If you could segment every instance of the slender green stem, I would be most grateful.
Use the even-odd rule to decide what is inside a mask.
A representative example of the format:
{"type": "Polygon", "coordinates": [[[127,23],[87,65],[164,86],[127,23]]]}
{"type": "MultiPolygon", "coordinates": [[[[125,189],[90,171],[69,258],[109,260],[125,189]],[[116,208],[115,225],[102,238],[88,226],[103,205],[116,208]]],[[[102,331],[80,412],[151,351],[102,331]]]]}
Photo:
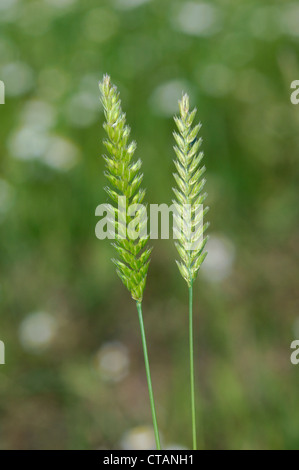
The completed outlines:
{"type": "Polygon", "coordinates": [[[147,349],[145,332],[144,327],[141,302],[136,301],[138,314],[141,332],[142,341],[144,356],[145,364],[147,379],[148,387],[152,417],[155,437],[157,449],[160,450],[161,448],[159,434],[158,426],[157,422],[154,398],[152,387],[150,369],[148,356],[147,349]]]}
{"type": "Polygon", "coordinates": [[[193,447],[193,451],[197,449],[196,428],[195,400],[194,379],[194,367],[193,336],[193,284],[192,281],[189,290],[189,336],[190,358],[190,375],[191,397],[191,402],[192,424],[193,447]]]}

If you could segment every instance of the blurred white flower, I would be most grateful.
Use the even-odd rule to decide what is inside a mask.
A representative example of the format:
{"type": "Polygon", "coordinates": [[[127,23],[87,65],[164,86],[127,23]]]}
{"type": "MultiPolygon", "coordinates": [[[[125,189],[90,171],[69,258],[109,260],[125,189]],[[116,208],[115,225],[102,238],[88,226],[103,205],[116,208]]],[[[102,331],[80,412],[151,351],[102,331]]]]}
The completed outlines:
{"type": "Polygon", "coordinates": [[[235,258],[235,248],[232,242],[227,238],[221,235],[221,236],[212,235],[208,241],[207,246],[208,254],[201,268],[201,272],[204,277],[208,280],[212,282],[218,282],[223,280],[230,276],[235,258]]]}
{"type": "Polygon", "coordinates": [[[297,2],[292,2],[294,3],[289,3],[285,6],[283,10],[279,9],[279,17],[282,31],[286,33],[287,34],[295,36],[299,36],[299,6],[297,2]]]}
{"type": "Polygon", "coordinates": [[[23,4],[22,8],[19,12],[19,16],[17,19],[17,23],[19,27],[22,31],[28,35],[33,36],[40,36],[48,32],[50,28],[53,17],[50,7],[43,2],[39,0],[34,0],[23,4]]]}
{"type": "Polygon", "coordinates": [[[171,443],[165,446],[164,447],[165,450],[188,450],[188,448],[179,444],[173,443],[171,443]]]}
{"type": "Polygon", "coordinates": [[[158,86],[153,92],[150,98],[150,104],[153,110],[153,111],[165,116],[172,116],[173,114],[178,112],[178,101],[181,97],[183,92],[188,92],[189,96],[191,96],[191,100],[193,94],[189,83],[185,81],[181,80],[172,80],[174,81],[169,81],[158,86]]]}
{"type": "Polygon", "coordinates": [[[12,204],[13,196],[13,191],[14,193],[12,186],[4,180],[0,178],[0,222],[2,218],[2,217],[8,212],[12,204]]]}
{"type": "Polygon", "coordinates": [[[221,64],[210,64],[200,71],[200,77],[199,77],[202,87],[206,93],[216,97],[225,95],[229,93],[233,89],[234,85],[234,76],[232,71],[227,67],[221,64]]]}
{"type": "Polygon", "coordinates": [[[19,329],[19,338],[22,345],[24,349],[35,352],[39,352],[47,348],[50,344],[54,338],[57,330],[57,322],[54,316],[48,313],[44,312],[35,312],[28,315],[21,323],[19,329]]]}
{"type": "Polygon", "coordinates": [[[127,9],[132,9],[140,6],[152,0],[115,0],[115,5],[117,8],[126,10],[127,9]]]}
{"type": "Polygon", "coordinates": [[[95,97],[93,93],[85,92],[80,92],[73,96],[68,103],[66,109],[66,116],[68,120],[73,126],[78,127],[86,127],[90,126],[94,122],[95,122],[98,116],[99,108],[98,100],[95,97]]]}
{"type": "Polygon", "coordinates": [[[121,449],[126,450],[151,450],[156,448],[154,432],[153,427],[146,425],[142,426],[138,426],[131,429],[127,431],[122,438],[120,443],[121,449]]]}
{"type": "Polygon", "coordinates": [[[261,38],[264,40],[273,40],[277,38],[281,33],[280,28],[280,22],[282,10],[280,6],[272,5],[261,5],[261,6],[254,8],[251,16],[249,19],[249,26],[252,33],[255,37],[261,38]]]}
{"type": "Polygon", "coordinates": [[[20,62],[14,62],[4,66],[1,71],[1,80],[3,80],[6,86],[5,92],[7,96],[16,97],[20,96],[26,93],[31,90],[34,84],[34,74],[32,69],[26,63],[20,62]]]}
{"type": "MultiPolygon", "coordinates": [[[[100,73],[95,74],[89,73],[90,74],[86,74],[81,78],[79,86],[80,91],[84,92],[84,91],[89,93],[90,94],[98,101],[99,91],[99,85],[98,85],[100,73]]],[[[97,104],[97,109],[98,107],[98,102],[97,104]]]]}
{"type": "Polygon", "coordinates": [[[202,36],[211,36],[220,30],[220,11],[216,7],[211,5],[208,3],[199,3],[188,1],[182,4],[179,10],[173,19],[173,23],[175,28],[189,35],[202,36]]]}
{"type": "Polygon", "coordinates": [[[1,0],[0,5],[0,12],[8,9],[14,6],[18,3],[19,0],[1,0]]]}
{"type": "Polygon", "coordinates": [[[46,3],[54,7],[59,9],[63,9],[74,5],[77,1],[78,0],[44,0],[45,2],[46,3]]]}
{"type": "Polygon", "coordinates": [[[94,42],[99,43],[105,42],[113,36],[117,32],[119,25],[119,20],[117,15],[112,10],[100,7],[95,9],[89,10],[84,19],[83,24],[83,31],[87,39],[94,42]]]}
{"type": "Polygon", "coordinates": [[[23,111],[21,113],[21,120],[25,126],[34,127],[40,129],[49,129],[54,125],[56,117],[54,107],[47,102],[35,100],[27,102],[24,107],[23,111]]]}
{"type": "Polygon", "coordinates": [[[53,135],[50,140],[48,148],[42,158],[43,162],[57,170],[65,171],[71,169],[74,165],[78,163],[79,157],[79,150],[77,146],[71,141],[63,137],[59,136],[53,135]]]}
{"type": "Polygon", "coordinates": [[[0,23],[11,23],[17,20],[18,18],[20,9],[19,8],[19,0],[1,0],[0,3],[0,23]]]}
{"type": "Polygon", "coordinates": [[[8,141],[8,148],[13,158],[24,160],[37,160],[57,170],[64,171],[71,169],[78,161],[80,152],[77,146],[71,141],[64,137],[49,133],[46,129],[35,127],[33,122],[32,127],[26,126],[21,128],[11,135],[8,141]]]}
{"type": "Polygon", "coordinates": [[[24,160],[37,159],[42,157],[45,153],[50,141],[50,136],[47,131],[43,130],[38,130],[33,127],[25,126],[17,130],[12,134],[8,140],[8,146],[9,150],[13,157],[17,159],[24,160]]]}
{"type": "Polygon", "coordinates": [[[116,341],[106,343],[100,348],[96,355],[95,360],[96,369],[98,370],[103,380],[110,382],[119,382],[127,376],[129,369],[130,362],[127,348],[121,343],[116,341]]]}

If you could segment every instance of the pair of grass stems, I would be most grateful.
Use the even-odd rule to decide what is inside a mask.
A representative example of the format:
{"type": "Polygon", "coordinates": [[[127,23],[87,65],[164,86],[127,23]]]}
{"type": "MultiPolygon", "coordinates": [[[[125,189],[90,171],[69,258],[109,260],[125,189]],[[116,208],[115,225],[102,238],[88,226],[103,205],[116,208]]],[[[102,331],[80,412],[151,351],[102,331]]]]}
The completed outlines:
{"type": "MultiPolygon", "coordinates": [[[[122,218],[118,206],[119,196],[125,196],[126,211],[131,204],[141,204],[146,192],[140,188],[143,176],[140,172],[141,160],[134,161],[133,156],[136,149],[136,142],[129,142],[130,130],[126,123],[126,117],[122,110],[119,94],[116,87],[112,84],[109,76],[105,75],[100,85],[101,99],[104,109],[105,121],[103,125],[108,137],[103,142],[109,154],[103,156],[106,164],[105,175],[111,186],[104,188],[115,204],[115,219],[119,233],[126,236],[117,237],[113,245],[118,253],[119,259],[113,259],[118,274],[136,302],[140,327],[154,431],[157,449],[161,449],[147,348],[142,309],[142,301],[150,259],[151,249],[147,247],[148,238],[140,238],[136,241],[127,236],[125,228],[132,218],[126,214],[126,220],[121,222],[122,218]]],[[[192,126],[197,110],[189,111],[189,97],[185,94],[179,102],[180,117],[174,118],[178,131],[173,133],[176,143],[174,148],[177,158],[174,163],[177,171],[174,175],[178,188],[173,188],[176,198],[175,204],[178,210],[177,214],[187,206],[192,209],[188,230],[183,232],[175,244],[180,256],[180,261],[176,261],[182,276],[187,283],[189,291],[189,342],[192,428],[193,450],[197,449],[196,428],[194,362],[193,339],[193,284],[202,263],[207,253],[205,249],[207,238],[202,237],[208,225],[200,223],[209,208],[206,208],[199,213],[197,208],[202,206],[208,194],[202,192],[206,180],[202,178],[205,168],[200,166],[204,154],[199,151],[201,140],[198,135],[201,125],[192,126]]]]}

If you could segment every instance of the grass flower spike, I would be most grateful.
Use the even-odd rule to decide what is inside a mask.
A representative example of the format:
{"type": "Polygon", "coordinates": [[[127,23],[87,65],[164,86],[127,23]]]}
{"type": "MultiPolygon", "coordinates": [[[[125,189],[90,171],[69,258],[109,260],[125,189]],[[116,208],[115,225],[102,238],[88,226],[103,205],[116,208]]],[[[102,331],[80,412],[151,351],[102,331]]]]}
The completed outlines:
{"type": "MultiPolygon", "coordinates": [[[[133,204],[141,204],[144,198],[145,191],[140,188],[143,176],[140,172],[141,166],[141,160],[134,161],[133,157],[136,149],[136,142],[129,142],[130,130],[126,123],[126,116],[122,111],[120,98],[116,87],[112,84],[109,76],[105,75],[100,85],[101,98],[104,109],[105,120],[104,127],[108,138],[103,142],[108,152],[104,157],[106,164],[105,175],[111,185],[105,188],[113,202],[118,235],[113,244],[118,254],[119,259],[112,260],[116,266],[117,273],[131,294],[136,303],[140,326],[151,409],[157,449],[160,449],[160,442],[152,386],[143,319],[142,310],[142,301],[150,259],[151,249],[146,247],[148,237],[131,238],[127,228],[132,220],[128,210],[133,204]]],[[[139,227],[139,232],[142,233],[142,227],[139,227]]],[[[139,224],[144,225],[146,221],[139,224]]]]}
{"type": "Polygon", "coordinates": [[[202,140],[198,135],[201,125],[199,124],[192,126],[196,113],[196,108],[191,113],[189,110],[189,97],[185,94],[179,102],[180,116],[174,118],[178,131],[173,133],[177,145],[174,148],[177,157],[175,164],[177,172],[174,175],[178,188],[173,188],[176,198],[174,202],[178,210],[177,223],[181,223],[179,218],[183,215],[188,207],[190,215],[188,220],[188,224],[184,224],[180,233],[180,237],[175,244],[181,260],[177,262],[181,275],[187,283],[189,290],[189,334],[190,356],[191,398],[193,449],[197,448],[196,431],[195,407],[193,342],[193,283],[204,260],[207,254],[205,247],[208,238],[203,236],[209,224],[202,221],[209,208],[203,209],[203,204],[207,196],[203,191],[205,180],[203,176],[206,167],[200,165],[203,157],[203,153],[199,151],[202,140]]]}
{"type": "Polygon", "coordinates": [[[103,143],[109,152],[104,157],[106,164],[105,174],[111,186],[104,188],[112,200],[116,205],[115,210],[118,227],[118,231],[123,237],[117,237],[114,246],[121,260],[114,259],[118,275],[130,292],[134,300],[141,302],[143,297],[151,250],[145,247],[148,240],[147,236],[136,241],[126,236],[125,228],[132,218],[128,215],[128,206],[135,204],[140,204],[143,200],[145,193],[140,187],[143,177],[140,172],[141,160],[133,161],[133,157],[137,144],[133,141],[129,143],[130,129],[126,124],[126,117],[121,108],[121,103],[117,89],[111,83],[109,76],[105,76],[100,86],[102,102],[104,107],[106,121],[103,125],[108,137],[103,143]],[[120,208],[126,216],[123,222],[118,206],[119,197],[125,197],[125,207],[120,208]]]}
{"type": "Polygon", "coordinates": [[[202,225],[202,220],[208,210],[207,206],[203,211],[199,208],[204,202],[208,194],[202,192],[206,181],[203,177],[205,171],[205,167],[200,165],[204,153],[199,151],[201,145],[202,139],[197,137],[200,129],[201,125],[192,126],[196,113],[196,108],[190,114],[189,109],[189,97],[185,94],[179,102],[180,117],[174,117],[179,133],[174,132],[174,136],[176,143],[175,150],[177,157],[175,164],[177,172],[173,174],[179,188],[173,188],[177,200],[174,202],[178,209],[179,214],[184,213],[184,208],[189,207],[191,211],[190,226],[182,230],[180,239],[175,244],[181,259],[177,264],[182,275],[190,288],[196,277],[200,267],[206,256],[205,247],[207,240],[203,235],[209,224],[202,225]],[[194,249],[189,249],[192,245],[194,249]]]}

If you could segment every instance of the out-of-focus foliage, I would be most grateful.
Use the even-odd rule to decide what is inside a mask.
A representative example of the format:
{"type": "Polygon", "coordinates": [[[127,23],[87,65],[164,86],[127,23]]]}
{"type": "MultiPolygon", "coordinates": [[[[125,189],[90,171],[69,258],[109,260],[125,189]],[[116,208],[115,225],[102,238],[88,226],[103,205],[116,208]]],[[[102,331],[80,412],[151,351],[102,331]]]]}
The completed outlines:
{"type": "MultiPolygon", "coordinates": [[[[299,108],[290,104],[290,82],[299,78],[299,6],[292,1],[246,0],[209,1],[161,0],[0,0],[0,78],[6,84],[6,104],[0,107],[0,338],[6,345],[6,366],[0,366],[0,447],[4,449],[151,447],[151,422],[137,317],[132,299],[117,277],[110,259],[113,251],[108,241],[98,241],[94,235],[96,205],[109,200],[104,192],[102,129],[103,116],[99,102],[98,81],[106,71],[118,85],[137,146],[136,156],[141,155],[148,203],[171,203],[173,181],[172,114],[178,111],[177,101],[183,91],[188,93],[201,121],[205,157],[210,227],[209,253],[195,285],[195,322],[200,448],[299,448],[298,368],[289,361],[291,341],[299,337],[298,264],[299,251],[298,202],[299,108]]],[[[186,286],[182,283],[174,261],[176,254],[171,241],[155,241],[144,300],[144,311],[158,415],[165,446],[190,446],[190,419],[187,338],[186,286]]]]}

